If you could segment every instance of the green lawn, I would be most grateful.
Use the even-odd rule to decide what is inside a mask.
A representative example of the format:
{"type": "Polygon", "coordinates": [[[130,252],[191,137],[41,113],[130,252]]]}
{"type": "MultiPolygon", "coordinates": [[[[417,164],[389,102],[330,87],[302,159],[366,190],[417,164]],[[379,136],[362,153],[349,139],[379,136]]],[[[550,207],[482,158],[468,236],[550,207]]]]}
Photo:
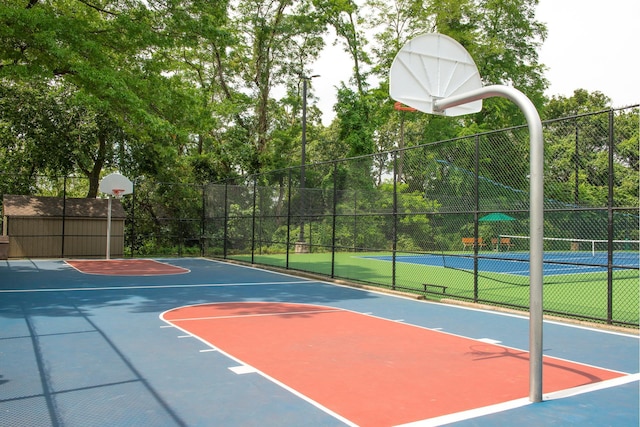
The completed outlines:
{"type": "MultiPolygon", "coordinates": [[[[603,272],[544,276],[544,308],[546,312],[563,313],[575,317],[590,319],[607,319],[607,274],[603,272]]],[[[445,298],[455,298],[474,299],[474,277],[472,272],[441,267],[407,263],[396,263],[396,289],[424,294],[423,283],[446,286],[445,294],[429,293],[427,297],[436,299],[445,298]]],[[[372,259],[364,256],[391,255],[388,253],[335,253],[333,277],[392,288],[392,262],[372,259]]],[[[529,280],[527,276],[479,271],[477,300],[486,303],[492,303],[517,307],[528,307],[529,297],[529,280]]],[[[639,325],[639,283],[637,270],[614,272],[612,318],[614,323],[639,325]]],[[[290,269],[331,276],[332,272],[332,253],[295,254],[291,253],[288,260],[290,269]]],[[[286,268],[286,254],[254,255],[254,263],[286,268]]],[[[235,255],[228,258],[247,262],[251,261],[251,255],[235,255]]]]}

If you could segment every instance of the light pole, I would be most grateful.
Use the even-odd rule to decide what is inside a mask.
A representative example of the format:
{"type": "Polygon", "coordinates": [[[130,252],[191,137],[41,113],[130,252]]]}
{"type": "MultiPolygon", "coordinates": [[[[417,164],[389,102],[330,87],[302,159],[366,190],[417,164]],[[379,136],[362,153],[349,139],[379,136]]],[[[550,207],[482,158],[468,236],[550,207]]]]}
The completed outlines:
{"type": "Polygon", "coordinates": [[[302,128],[301,132],[301,164],[300,187],[300,228],[298,241],[295,248],[295,253],[308,252],[308,247],[305,242],[304,229],[304,200],[305,178],[306,148],[306,123],[307,101],[307,91],[309,82],[312,78],[321,77],[318,75],[306,76],[300,75],[303,84],[302,103],[302,120],[301,124],[302,128]]]}

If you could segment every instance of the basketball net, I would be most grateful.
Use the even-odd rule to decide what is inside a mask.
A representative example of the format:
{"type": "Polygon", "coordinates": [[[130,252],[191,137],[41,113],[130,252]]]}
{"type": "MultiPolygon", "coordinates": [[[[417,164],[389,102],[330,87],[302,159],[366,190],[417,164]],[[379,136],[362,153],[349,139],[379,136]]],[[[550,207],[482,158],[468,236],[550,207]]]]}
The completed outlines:
{"type": "Polygon", "coordinates": [[[112,189],[111,192],[113,196],[114,197],[118,199],[122,196],[125,190],[123,189],[112,189]]]}

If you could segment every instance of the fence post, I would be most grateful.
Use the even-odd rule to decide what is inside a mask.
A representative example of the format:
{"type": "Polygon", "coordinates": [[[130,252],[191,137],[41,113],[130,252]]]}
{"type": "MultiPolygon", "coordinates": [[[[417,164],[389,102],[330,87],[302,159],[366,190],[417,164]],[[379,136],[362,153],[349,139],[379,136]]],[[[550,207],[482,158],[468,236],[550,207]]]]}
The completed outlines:
{"type": "Polygon", "coordinates": [[[136,197],[137,177],[133,179],[132,201],[131,206],[130,213],[127,213],[127,215],[130,215],[130,234],[129,232],[130,238],[130,255],[133,259],[134,255],[135,228],[135,213],[136,197]]]}
{"type": "Polygon", "coordinates": [[[61,238],[61,257],[64,258],[65,250],[65,237],[66,231],[65,233],[66,215],[66,202],[67,196],[66,192],[67,186],[67,174],[65,174],[63,181],[63,207],[62,211],[61,238]]]}
{"type": "Polygon", "coordinates": [[[288,192],[287,201],[287,222],[286,245],[286,257],[285,268],[289,270],[290,239],[291,217],[291,198],[292,176],[292,168],[288,168],[288,189],[287,194],[288,192]]]}
{"type": "Polygon", "coordinates": [[[478,261],[479,239],[479,211],[480,207],[479,202],[479,173],[480,139],[479,135],[475,135],[474,171],[475,169],[474,178],[474,202],[475,206],[474,211],[474,236],[475,242],[474,247],[473,270],[474,268],[473,301],[477,303],[479,299],[478,272],[478,261]]]}
{"type": "Polygon", "coordinates": [[[614,109],[609,110],[608,143],[608,207],[607,211],[608,215],[608,219],[607,230],[608,236],[607,273],[607,323],[610,324],[613,322],[613,251],[614,229],[613,206],[614,208],[614,141],[614,109]]]}
{"type": "Polygon", "coordinates": [[[227,245],[228,237],[228,192],[229,180],[226,179],[224,189],[224,209],[223,213],[224,215],[223,230],[224,228],[223,235],[223,258],[227,260],[228,249],[227,245]]]}
{"type": "Polygon", "coordinates": [[[393,164],[394,170],[393,177],[394,175],[393,184],[393,203],[392,212],[393,218],[392,241],[392,278],[391,282],[393,291],[396,289],[396,258],[397,242],[398,238],[397,234],[398,224],[397,192],[398,170],[398,152],[393,150],[393,164]]]}
{"type": "Polygon", "coordinates": [[[354,200],[353,221],[353,249],[355,253],[357,250],[357,192],[354,188],[353,192],[354,194],[354,200]]]}
{"type": "Polygon", "coordinates": [[[579,160],[578,162],[579,156],[579,128],[578,119],[576,116],[575,121],[575,133],[574,160],[573,158],[574,164],[574,175],[575,179],[574,188],[574,204],[579,207],[579,160]]]}
{"type": "Polygon", "coordinates": [[[332,219],[332,246],[331,269],[331,278],[335,278],[335,262],[336,240],[336,231],[337,209],[337,161],[333,161],[333,196],[332,219]]]}
{"type": "Polygon", "coordinates": [[[253,184],[253,198],[252,221],[252,225],[251,248],[251,263],[254,264],[255,244],[255,235],[256,213],[257,191],[257,177],[258,176],[254,175],[253,184]]]}
{"type": "Polygon", "coordinates": [[[205,198],[206,184],[202,184],[201,199],[202,205],[201,214],[200,237],[200,256],[204,256],[205,252],[205,245],[206,240],[205,236],[206,224],[206,203],[205,198]]]}

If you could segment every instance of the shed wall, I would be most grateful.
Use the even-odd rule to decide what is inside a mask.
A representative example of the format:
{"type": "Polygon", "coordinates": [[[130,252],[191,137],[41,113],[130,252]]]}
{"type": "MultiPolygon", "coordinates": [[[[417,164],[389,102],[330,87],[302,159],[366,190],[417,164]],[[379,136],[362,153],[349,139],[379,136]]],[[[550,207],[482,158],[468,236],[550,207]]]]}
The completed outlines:
{"type": "MultiPolygon", "coordinates": [[[[6,231],[10,238],[9,243],[9,257],[13,258],[30,257],[74,257],[78,256],[95,257],[106,257],[106,237],[107,223],[106,219],[79,218],[56,218],[18,217],[5,218],[6,231]]],[[[124,219],[112,219],[111,228],[111,256],[120,257],[124,255],[124,219]]]]}

